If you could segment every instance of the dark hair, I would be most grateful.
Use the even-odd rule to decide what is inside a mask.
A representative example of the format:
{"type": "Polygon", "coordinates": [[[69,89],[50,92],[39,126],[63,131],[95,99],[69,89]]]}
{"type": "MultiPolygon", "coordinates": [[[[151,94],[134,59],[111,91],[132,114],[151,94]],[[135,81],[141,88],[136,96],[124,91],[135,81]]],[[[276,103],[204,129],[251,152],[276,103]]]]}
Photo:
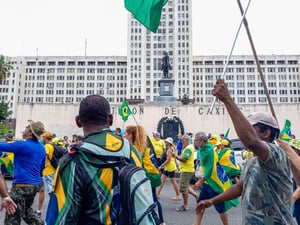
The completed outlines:
{"type": "Polygon", "coordinates": [[[118,127],[114,130],[120,132],[121,134],[121,128],[118,127]]]}
{"type": "Polygon", "coordinates": [[[79,111],[79,118],[82,124],[91,124],[95,123],[99,124],[104,125],[109,123],[110,107],[109,103],[103,96],[97,95],[91,95],[86,97],[81,101],[79,111]]]}
{"type": "Polygon", "coordinates": [[[271,131],[270,138],[270,142],[273,142],[277,137],[278,139],[279,131],[279,130],[270,126],[266,125],[262,123],[258,123],[254,125],[258,127],[259,127],[260,131],[263,132],[268,129],[271,131]]]}

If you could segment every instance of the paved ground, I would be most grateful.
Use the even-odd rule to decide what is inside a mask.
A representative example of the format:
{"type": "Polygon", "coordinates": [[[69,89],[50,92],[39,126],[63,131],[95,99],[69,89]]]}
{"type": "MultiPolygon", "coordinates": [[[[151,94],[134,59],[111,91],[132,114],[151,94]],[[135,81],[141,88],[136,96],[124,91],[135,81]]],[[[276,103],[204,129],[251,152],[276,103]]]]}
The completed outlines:
{"type": "MultiPolygon", "coordinates": [[[[167,180],[165,185],[161,193],[160,200],[161,204],[162,204],[165,221],[166,225],[192,225],[194,222],[196,216],[194,212],[194,208],[197,201],[191,196],[189,198],[189,211],[181,212],[176,212],[175,209],[180,206],[183,202],[173,202],[170,198],[174,196],[174,191],[172,186],[169,180],[167,180]]],[[[207,209],[204,215],[202,225],[220,225],[222,224],[218,215],[212,206],[211,208],[207,209]]],[[[229,210],[228,215],[229,213],[229,225],[241,225],[241,210],[240,206],[229,210]]],[[[46,196],[42,217],[44,218],[47,205],[49,200],[49,196],[46,196]]],[[[3,224],[4,218],[4,212],[0,212],[0,224],[3,224]]],[[[33,208],[36,209],[38,202],[38,195],[36,198],[33,208]]],[[[11,181],[7,181],[8,186],[11,187],[11,181]]],[[[21,225],[26,225],[23,221],[21,225]]]]}

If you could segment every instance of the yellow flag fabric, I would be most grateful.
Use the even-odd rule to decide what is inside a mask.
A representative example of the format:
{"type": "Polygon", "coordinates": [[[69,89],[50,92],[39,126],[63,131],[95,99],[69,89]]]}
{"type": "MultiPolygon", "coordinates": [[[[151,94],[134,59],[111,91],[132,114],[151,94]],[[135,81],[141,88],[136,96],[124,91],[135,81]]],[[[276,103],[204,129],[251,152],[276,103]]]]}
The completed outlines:
{"type": "Polygon", "coordinates": [[[0,160],[0,164],[4,165],[8,173],[12,175],[13,173],[13,168],[14,154],[12,153],[6,153],[6,156],[5,157],[1,157],[0,160]]]}
{"type": "Polygon", "coordinates": [[[234,151],[233,150],[229,148],[224,148],[218,155],[219,161],[222,166],[224,169],[227,175],[231,177],[231,176],[235,176],[241,173],[241,166],[237,163],[235,161],[234,151]]]}

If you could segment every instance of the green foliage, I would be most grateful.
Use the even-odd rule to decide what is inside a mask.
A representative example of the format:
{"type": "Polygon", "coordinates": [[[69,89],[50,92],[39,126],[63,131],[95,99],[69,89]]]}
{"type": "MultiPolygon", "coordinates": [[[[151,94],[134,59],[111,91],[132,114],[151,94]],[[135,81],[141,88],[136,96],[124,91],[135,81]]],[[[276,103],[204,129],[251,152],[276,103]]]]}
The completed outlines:
{"type": "Polygon", "coordinates": [[[11,109],[10,111],[9,108],[9,103],[5,103],[3,100],[0,104],[0,122],[7,119],[12,113],[11,109]]]}
{"type": "Polygon", "coordinates": [[[10,129],[12,128],[7,127],[4,125],[0,124],[0,139],[4,139],[8,133],[14,133],[12,134],[16,133],[12,130],[10,129]]]}
{"type": "Polygon", "coordinates": [[[9,70],[13,68],[11,65],[5,62],[5,57],[2,55],[0,55],[0,82],[6,80],[7,76],[7,75],[9,72],[9,70]]]}

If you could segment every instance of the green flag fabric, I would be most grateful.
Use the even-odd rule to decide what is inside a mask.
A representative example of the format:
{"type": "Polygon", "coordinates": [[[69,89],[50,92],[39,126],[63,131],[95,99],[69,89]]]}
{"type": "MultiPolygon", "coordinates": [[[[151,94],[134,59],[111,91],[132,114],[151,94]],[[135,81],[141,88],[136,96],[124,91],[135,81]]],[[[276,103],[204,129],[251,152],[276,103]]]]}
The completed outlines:
{"type": "Polygon", "coordinates": [[[141,23],[149,30],[155,33],[156,33],[158,27],[160,22],[162,7],[166,4],[168,0],[124,0],[125,4],[125,8],[133,14],[134,18],[138,20],[141,23]]]}
{"type": "Polygon", "coordinates": [[[283,140],[290,141],[291,139],[291,122],[287,119],[286,118],[284,128],[282,129],[281,134],[283,140]]]}
{"type": "Polygon", "coordinates": [[[128,106],[126,101],[124,100],[120,109],[119,110],[119,115],[122,117],[123,121],[127,121],[128,117],[132,114],[130,109],[129,106],[128,106]]]}
{"type": "MultiPolygon", "coordinates": [[[[232,185],[230,178],[227,176],[223,168],[218,160],[218,156],[211,143],[207,143],[207,144],[200,148],[200,158],[203,174],[204,172],[204,179],[213,190],[219,194],[225,191],[231,187],[232,185]]],[[[229,201],[224,202],[225,206],[226,211],[227,210],[234,206],[234,207],[237,206],[239,202],[237,198],[229,201]]]]}
{"type": "Polygon", "coordinates": [[[229,133],[230,129],[231,128],[228,128],[224,136],[224,138],[228,138],[229,133]]]}

